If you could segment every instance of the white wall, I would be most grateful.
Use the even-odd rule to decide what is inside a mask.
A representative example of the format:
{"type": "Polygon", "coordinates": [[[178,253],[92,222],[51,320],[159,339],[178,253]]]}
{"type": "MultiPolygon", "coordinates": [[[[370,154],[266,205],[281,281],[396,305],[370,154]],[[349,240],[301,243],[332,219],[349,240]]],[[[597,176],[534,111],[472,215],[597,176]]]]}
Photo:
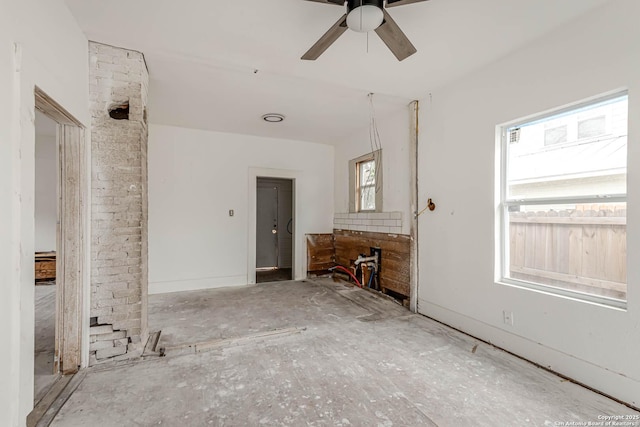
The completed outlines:
{"type": "Polygon", "coordinates": [[[255,176],[278,176],[295,179],[295,278],[300,279],[306,276],[306,233],[326,233],[332,231],[333,197],[333,147],[319,144],[212,132],[151,124],[149,141],[149,291],[155,293],[243,285],[251,282],[251,257],[255,258],[255,241],[251,241],[255,233],[255,181],[255,176]],[[228,216],[229,209],[236,211],[233,217],[228,216]]]}
{"type": "Polygon", "coordinates": [[[34,226],[34,165],[35,161],[34,104],[34,86],[37,85],[85,124],[89,124],[88,105],[88,61],[87,42],[62,0],[32,0],[4,1],[0,2],[0,106],[0,283],[4,292],[0,302],[0,340],[5,348],[0,354],[0,420],[1,426],[23,426],[33,404],[34,292],[33,280],[34,226]]]}
{"type": "MultiPolygon", "coordinates": [[[[395,114],[384,117],[377,117],[377,125],[382,146],[383,212],[402,212],[402,234],[410,234],[410,158],[409,154],[410,128],[410,117],[409,104],[407,100],[406,106],[395,108],[395,114]]],[[[361,131],[336,145],[335,152],[335,213],[349,213],[349,161],[372,151],[368,128],[364,126],[361,131]]],[[[394,104],[398,104],[398,100],[394,100],[394,104]]]]}
{"type": "Polygon", "coordinates": [[[56,250],[57,226],[57,200],[58,196],[57,173],[58,164],[57,147],[55,132],[55,122],[37,111],[36,119],[35,162],[35,250],[42,252],[56,250]],[[47,132],[52,126],[53,125],[54,135],[47,132]]]}
{"type": "Polygon", "coordinates": [[[433,91],[433,98],[422,102],[419,174],[421,198],[432,197],[438,208],[421,216],[419,230],[420,258],[419,311],[636,406],[640,406],[640,264],[640,102],[640,27],[637,23],[640,5],[636,0],[617,0],[587,15],[508,57],[445,88],[433,91]],[[496,125],[624,87],[629,88],[628,219],[628,310],[622,311],[495,283],[494,255],[496,247],[495,226],[496,125]],[[503,324],[503,310],[513,311],[514,326],[503,324]]]}

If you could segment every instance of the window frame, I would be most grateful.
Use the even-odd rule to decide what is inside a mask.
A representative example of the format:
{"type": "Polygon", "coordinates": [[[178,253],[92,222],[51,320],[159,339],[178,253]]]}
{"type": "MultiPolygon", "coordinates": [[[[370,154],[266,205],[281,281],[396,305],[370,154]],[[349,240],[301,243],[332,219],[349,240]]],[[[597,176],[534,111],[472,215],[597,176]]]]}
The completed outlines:
{"type": "Polygon", "coordinates": [[[366,164],[373,164],[374,171],[376,171],[376,164],[375,159],[366,160],[360,161],[356,163],[356,172],[357,176],[356,187],[356,208],[358,212],[375,212],[376,203],[375,198],[375,193],[377,185],[376,177],[377,173],[378,172],[374,172],[373,181],[372,183],[365,183],[363,179],[364,175],[363,166],[366,164]],[[374,192],[374,209],[364,209],[362,205],[363,192],[367,189],[371,189],[372,188],[374,192]]]}
{"type": "Polygon", "coordinates": [[[382,212],[382,190],[383,186],[382,175],[382,150],[377,150],[355,158],[349,161],[349,213],[377,213],[382,212]],[[375,189],[375,210],[364,210],[360,208],[361,193],[360,172],[360,164],[374,161],[376,170],[374,187],[375,189]]]}
{"type": "MultiPolygon", "coordinates": [[[[521,199],[507,197],[508,160],[510,140],[510,130],[518,129],[527,124],[596,104],[623,97],[629,97],[629,91],[625,89],[594,97],[566,106],[526,117],[496,126],[497,152],[496,160],[498,160],[496,202],[498,231],[496,235],[497,252],[495,269],[496,273],[496,283],[537,291],[556,296],[566,297],[583,302],[594,303],[619,309],[627,309],[628,293],[625,300],[617,299],[563,288],[509,277],[510,260],[509,256],[510,242],[509,225],[509,209],[514,206],[528,206],[562,204],[605,203],[627,202],[628,188],[625,194],[594,194],[583,196],[556,197],[521,199]]],[[[628,265],[628,253],[624,262],[628,265]]],[[[626,169],[628,174],[628,159],[626,169]]]]}

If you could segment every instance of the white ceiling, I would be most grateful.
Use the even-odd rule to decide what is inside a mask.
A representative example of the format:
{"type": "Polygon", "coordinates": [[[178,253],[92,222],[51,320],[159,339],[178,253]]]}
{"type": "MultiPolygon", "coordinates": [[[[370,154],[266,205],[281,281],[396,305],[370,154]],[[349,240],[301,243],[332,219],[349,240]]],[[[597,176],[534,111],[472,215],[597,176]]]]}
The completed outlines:
{"type": "Polygon", "coordinates": [[[303,61],[299,59],[344,12],[343,7],[302,0],[134,0],[65,0],[89,39],[144,52],[150,72],[150,119],[152,123],[327,143],[342,141],[368,124],[368,93],[373,92],[377,118],[400,113],[411,99],[424,99],[429,91],[498,59],[608,0],[434,0],[388,9],[391,15],[416,47],[419,52],[399,63],[374,32],[370,33],[367,47],[367,35],[348,31],[316,61],[303,61]],[[281,124],[265,124],[259,117],[268,112],[282,113],[288,118],[281,124]]]}

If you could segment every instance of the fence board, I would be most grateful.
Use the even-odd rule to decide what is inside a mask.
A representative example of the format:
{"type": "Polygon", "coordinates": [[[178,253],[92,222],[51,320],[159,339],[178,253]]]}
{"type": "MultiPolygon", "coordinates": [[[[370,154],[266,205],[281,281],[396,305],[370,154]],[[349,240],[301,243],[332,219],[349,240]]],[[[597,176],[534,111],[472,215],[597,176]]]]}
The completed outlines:
{"type": "Polygon", "coordinates": [[[525,232],[524,239],[525,243],[524,248],[525,248],[524,255],[524,267],[535,268],[535,260],[536,238],[537,237],[535,224],[525,224],[525,232]]]}
{"type": "Polygon", "coordinates": [[[558,225],[555,229],[557,242],[557,258],[556,271],[566,274],[570,273],[569,269],[570,261],[570,249],[569,245],[570,239],[569,235],[570,227],[562,225],[558,225]]]}
{"type": "Polygon", "coordinates": [[[548,242],[546,239],[547,233],[548,224],[545,223],[541,224],[537,224],[534,226],[535,234],[535,244],[533,248],[534,257],[534,261],[533,268],[544,270],[545,268],[545,263],[546,253],[550,250],[548,242]]]}
{"type": "Polygon", "coordinates": [[[557,225],[553,224],[548,224],[546,227],[546,233],[545,237],[546,243],[545,260],[544,264],[545,266],[545,270],[554,271],[558,271],[558,250],[557,246],[558,240],[558,236],[557,225]]]}
{"type": "Polygon", "coordinates": [[[514,224],[512,227],[516,230],[511,232],[511,236],[515,236],[515,256],[511,259],[513,264],[520,266],[524,266],[525,252],[525,224],[514,224]]]}
{"type": "Polygon", "coordinates": [[[589,277],[598,277],[598,264],[597,260],[598,254],[598,240],[596,236],[596,227],[586,225],[582,227],[582,268],[579,274],[580,276],[589,277]]]}
{"type": "Polygon", "coordinates": [[[583,250],[582,239],[582,227],[578,226],[570,226],[569,229],[569,274],[578,275],[582,274],[582,254],[583,250]]]}
{"type": "Polygon", "coordinates": [[[595,289],[594,293],[616,297],[624,296],[626,291],[626,209],[604,205],[589,205],[571,211],[527,212],[515,212],[510,214],[509,235],[510,267],[513,277],[561,287],[572,288],[576,290],[595,289]]]}
{"type": "Polygon", "coordinates": [[[627,258],[626,235],[626,230],[622,227],[612,227],[611,240],[611,247],[614,248],[610,261],[607,264],[608,274],[618,282],[627,283],[627,275],[626,264],[627,258]]]}

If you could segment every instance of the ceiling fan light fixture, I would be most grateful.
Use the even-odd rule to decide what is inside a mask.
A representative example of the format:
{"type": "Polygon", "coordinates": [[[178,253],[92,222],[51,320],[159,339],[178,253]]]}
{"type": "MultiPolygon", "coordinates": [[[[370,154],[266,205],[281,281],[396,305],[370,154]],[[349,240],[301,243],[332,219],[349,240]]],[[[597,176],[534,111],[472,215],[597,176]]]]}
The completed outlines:
{"type": "Polygon", "coordinates": [[[358,32],[366,32],[374,30],[382,24],[384,18],[383,11],[381,8],[375,5],[363,5],[353,9],[348,13],[346,22],[349,29],[358,32]]]}

